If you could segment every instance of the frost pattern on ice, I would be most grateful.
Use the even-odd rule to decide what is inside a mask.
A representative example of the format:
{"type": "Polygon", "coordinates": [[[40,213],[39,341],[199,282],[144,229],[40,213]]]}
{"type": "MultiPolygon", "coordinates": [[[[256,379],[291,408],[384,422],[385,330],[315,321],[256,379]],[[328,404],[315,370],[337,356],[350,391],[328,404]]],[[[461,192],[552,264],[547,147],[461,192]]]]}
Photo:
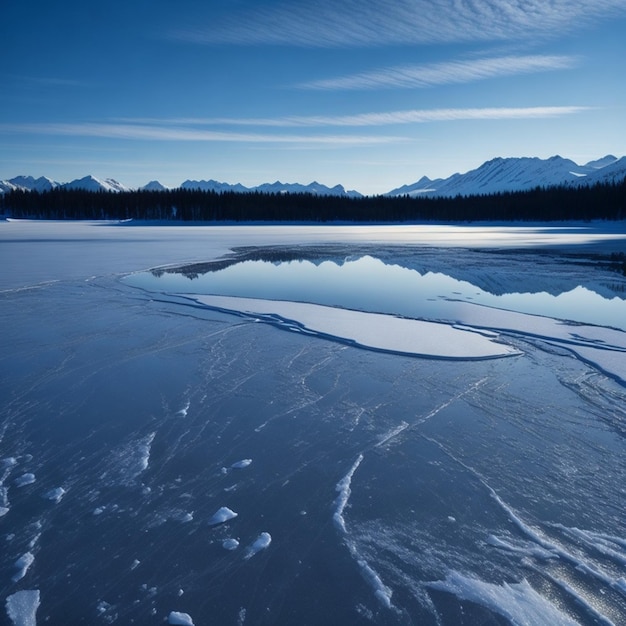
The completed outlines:
{"type": "Polygon", "coordinates": [[[5,605],[7,614],[15,626],[36,626],[36,613],[40,603],[40,590],[21,590],[7,597],[5,605]]]}
{"type": "Polygon", "coordinates": [[[148,467],[150,458],[151,446],[156,433],[152,432],[146,436],[130,442],[122,446],[113,452],[110,459],[111,469],[105,471],[102,477],[106,484],[111,485],[118,485],[130,487],[135,485],[139,477],[148,467]]]}
{"type": "Polygon", "coordinates": [[[525,579],[518,583],[503,583],[501,586],[466,576],[458,572],[451,572],[444,581],[436,581],[428,583],[429,587],[436,590],[451,593],[461,600],[473,602],[485,607],[509,620],[513,625],[548,624],[555,626],[580,626],[577,622],[561,611],[536,591],[525,579]]]}

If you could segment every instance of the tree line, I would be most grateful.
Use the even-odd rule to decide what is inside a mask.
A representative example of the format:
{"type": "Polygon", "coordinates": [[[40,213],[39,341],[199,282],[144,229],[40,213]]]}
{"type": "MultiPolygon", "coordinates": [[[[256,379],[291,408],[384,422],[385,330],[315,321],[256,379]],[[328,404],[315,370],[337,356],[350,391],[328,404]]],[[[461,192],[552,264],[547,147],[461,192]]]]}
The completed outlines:
{"type": "Polygon", "coordinates": [[[341,196],[322,196],[306,193],[220,192],[184,189],[158,190],[140,190],[123,192],[93,191],[59,188],[43,192],[12,190],[0,196],[0,211],[3,215],[16,218],[66,220],[114,220],[135,219],[139,220],[221,222],[326,222],[341,221],[365,223],[372,222],[418,222],[429,221],[458,222],[485,221],[514,221],[620,220],[626,218],[626,179],[619,183],[603,183],[588,187],[537,187],[532,190],[445,198],[368,196],[357,198],[341,196]]]}

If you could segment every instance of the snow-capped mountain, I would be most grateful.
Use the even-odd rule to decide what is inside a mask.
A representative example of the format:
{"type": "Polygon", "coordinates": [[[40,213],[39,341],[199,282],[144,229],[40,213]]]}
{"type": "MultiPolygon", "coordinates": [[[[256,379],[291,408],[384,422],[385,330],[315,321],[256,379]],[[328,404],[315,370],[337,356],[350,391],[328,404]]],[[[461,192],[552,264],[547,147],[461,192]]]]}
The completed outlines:
{"type": "Polygon", "coordinates": [[[164,191],[169,188],[165,186],[157,180],[154,180],[139,188],[140,190],[151,191],[164,191]]]}
{"type": "Polygon", "coordinates": [[[388,192],[387,196],[400,196],[404,195],[434,197],[440,196],[453,197],[459,195],[480,195],[511,191],[522,191],[532,189],[538,186],[545,187],[564,185],[580,186],[594,184],[598,182],[617,182],[626,178],[626,158],[618,159],[610,154],[600,159],[581,165],[559,156],[555,156],[545,159],[524,157],[520,158],[496,158],[486,162],[476,169],[463,174],[457,173],[445,179],[431,180],[425,176],[415,183],[403,186],[388,192]]]}
{"type": "Polygon", "coordinates": [[[77,179],[61,186],[65,188],[70,189],[79,189],[89,191],[113,191],[117,192],[124,191],[130,191],[130,188],[125,186],[114,179],[109,178],[102,180],[89,175],[79,179],[77,179]]]}
{"type": "MultiPolygon", "coordinates": [[[[439,197],[443,196],[452,197],[459,195],[481,195],[512,191],[523,191],[539,187],[547,187],[564,185],[583,186],[599,183],[618,183],[626,178],[626,157],[618,158],[611,154],[582,165],[557,155],[544,160],[536,157],[504,158],[495,158],[464,174],[456,173],[445,179],[432,179],[424,176],[414,183],[401,186],[385,194],[387,196],[439,197]]],[[[326,196],[363,197],[358,191],[345,189],[342,185],[329,187],[315,181],[307,185],[281,182],[266,183],[253,187],[211,180],[185,180],[179,187],[185,189],[221,192],[301,193],[307,193],[326,196]]],[[[46,191],[57,187],[93,191],[130,191],[130,188],[111,178],[104,179],[88,176],[65,183],[60,183],[45,177],[18,176],[7,180],[0,180],[0,194],[16,189],[46,191]]],[[[158,191],[168,190],[158,181],[154,180],[139,189],[158,191]]]]}
{"type": "Polygon", "coordinates": [[[179,188],[192,190],[213,191],[218,193],[230,191],[239,192],[248,192],[250,189],[238,183],[236,184],[231,184],[217,181],[212,179],[210,180],[185,180],[179,188]]]}
{"type": "Polygon", "coordinates": [[[240,184],[231,184],[220,182],[213,180],[187,180],[182,183],[181,188],[186,189],[195,189],[207,191],[223,192],[228,191],[242,193],[249,192],[272,193],[278,194],[285,193],[310,193],[316,195],[333,195],[338,196],[361,197],[360,193],[354,190],[348,191],[341,185],[337,185],[331,188],[315,181],[307,185],[296,183],[283,183],[279,181],[272,183],[266,183],[253,187],[246,187],[240,184]]]}

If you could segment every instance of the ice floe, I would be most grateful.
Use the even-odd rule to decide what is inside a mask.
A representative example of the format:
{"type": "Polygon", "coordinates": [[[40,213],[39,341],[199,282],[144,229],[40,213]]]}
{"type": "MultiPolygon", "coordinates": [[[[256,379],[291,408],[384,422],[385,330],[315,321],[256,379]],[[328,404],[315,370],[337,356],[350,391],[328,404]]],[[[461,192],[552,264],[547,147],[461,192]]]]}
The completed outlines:
{"type": "Polygon", "coordinates": [[[33,483],[37,480],[33,473],[26,473],[14,479],[14,483],[16,487],[22,487],[33,483]]]}
{"type": "Polygon", "coordinates": [[[40,603],[40,590],[21,590],[7,597],[5,605],[7,614],[9,618],[13,622],[13,626],[36,626],[36,613],[40,603]]]}
{"type": "Polygon", "coordinates": [[[168,617],[168,624],[172,625],[181,626],[194,626],[193,620],[189,614],[181,612],[175,611],[171,611],[168,617]]]}
{"type": "Polygon", "coordinates": [[[267,548],[270,544],[272,540],[271,535],[267,532],[262,532],[257,538],[246,550],[244,557],[246,559],[250,558],[259,552],[267,548]]]}
{"type": "Polygon", "coordinates": [[[209,520],[208,524],[212,526],[218,525],[226,522],[238,516],[238,514],[229,508],[224,506],[217,510],[209,520]]]}
{"type": "Polygon", "coordinates": [[[31,566],[35,559],[34,555],[30,552],[26,552],[14,562],[14,568],[18,571],[12,576],[12,581],[16,582],[22,579],[26,574],[30,566],[31,566]]]}

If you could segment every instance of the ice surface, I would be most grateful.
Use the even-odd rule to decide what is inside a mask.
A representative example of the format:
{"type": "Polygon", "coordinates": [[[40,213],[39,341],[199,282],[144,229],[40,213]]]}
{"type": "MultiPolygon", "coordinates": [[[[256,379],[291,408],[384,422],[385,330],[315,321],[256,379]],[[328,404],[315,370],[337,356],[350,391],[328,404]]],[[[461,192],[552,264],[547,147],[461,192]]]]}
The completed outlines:
{"type": "Polygon", "coordinates": [[[168,622],[170,625],[185,626],[195,626],[190,615],[182,612],[173,611],[169,613],[168,622]]]}
{"type": "Polygon", "coordinates": [[[20,557],[17,560],[14,564],[14,567],[17,571],[12,578],[13,582],[16,582],[22,579],[26,574],[30,566],[31,566],[35,559],[34,555],[30,552],[26,552],[20,557]]]}
{"type": "Polygon", "coordinates": [[[505,583],[498,585],[466,576],[458,572],[451,572],[444,581],[437,581],[429,583],[430,588],[453,594],[460,599],[477,603],[508,619],[514,626],[533,626],[539,624],[549,624],[553,626],[580,626],[578,622],[562,611],[540,594],[525,580],[518,583],[505,583]]]}
{"type": "Polygon", "coordinates": [[[267,532],[262,532],[251,545],[247,547],[244,557],[246,560],[252,557],[269,546],[272,540],[271,535],[267,532]]]}
{"type": "Polygon", "coordinates": [[[208,524],[212,526],[218,525],[226,522],[238,516],[238,514],[229,508],[224,506],[217,510],[209,520],[208,524]]]}
{"type": "Polygon", "coordinates": [[[6,602],[6,608],[7,614],[13,623],[13,626],[36,626],[36,613],[40,603],[40,590],[21,590],[7,597],[6,602]]]}
{"type": "Polygon", "coordinates": [[[35,475],[32,473],[25,473],[14,480],[15,487],[22,487],[34,483],[36,479],[35,475]]]}

